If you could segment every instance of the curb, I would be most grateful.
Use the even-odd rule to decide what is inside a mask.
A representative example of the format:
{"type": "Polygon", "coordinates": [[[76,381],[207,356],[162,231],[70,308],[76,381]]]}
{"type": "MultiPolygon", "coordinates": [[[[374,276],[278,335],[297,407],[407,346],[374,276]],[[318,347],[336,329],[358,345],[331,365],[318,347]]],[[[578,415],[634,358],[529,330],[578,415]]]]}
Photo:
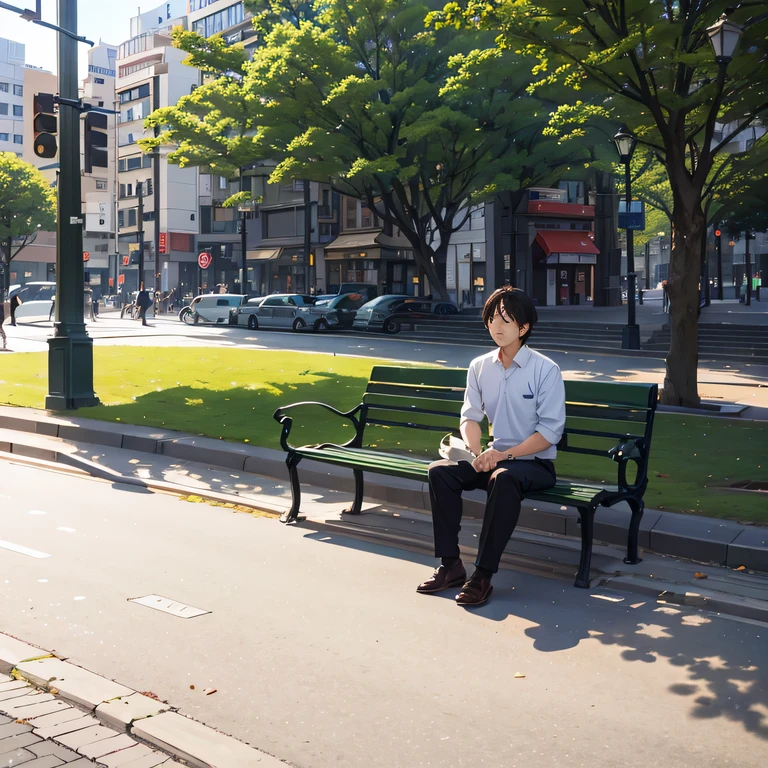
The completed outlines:
{"type": "MultiPolygon", "coordinates": [[[[12,434],[0,435],[0,451],[38,459],[58,460],[107,480],[178,492],[178,486],[152,481],[152,485],[137,478],[129,478],[63,450],[58,452],[35,447],[31,434],[164,456],[214,467],[260,475],[289,482],[284,454],[280,451],[238,444],[167,430],[104,422],[76,417],[64,417],[43,411],[0,406],[0,429],[27,434],[27,441],[11,442],[12,434]]],[[[743,565],[752,570],[768,571],[768,527],[751,526],[725,520],[646,509],[640,529],[639,547],[661,554],[734,567],[743,565]]],[[[366,498],[419,511],[430,511],[429,491],[426,483],[398,478],[367,475],[366,480],[366,498]]],[[[523,527],[542,532],[580,537],[580,529],[577,511],[543,503],[524,503],[519,523],[523,527]]],[[[302,462],[301,483],[354,493],[354,482],[351,471],[307,460],[302,462]]],[[[609,511],[600,509],[595,519],[594,540],[622,546],[626,543],[630,511],[619,505],[609,511]]],[[[485,493],[476,491],[465,494],[465,514],[471,517],[483,517],[485,493]]],[[[201,494],[216,500],[235,501],[251,507],[246,499],[210,493],[201,494]]]]}
{"type": "Polygon", "coordinates": [[[239,768],[286,768],[287,763],[181,714],[174,707],[93,673],[43,650],[0,632],[0,709],[21,724],[32,728],[35,737],[50,740],[108,768],[138,761],[136,765],[173,767],[187,765],[197,768],[218,768],[235,765],[239,768]],[[14,680],[26,685],[13,685],[14,680]]]}

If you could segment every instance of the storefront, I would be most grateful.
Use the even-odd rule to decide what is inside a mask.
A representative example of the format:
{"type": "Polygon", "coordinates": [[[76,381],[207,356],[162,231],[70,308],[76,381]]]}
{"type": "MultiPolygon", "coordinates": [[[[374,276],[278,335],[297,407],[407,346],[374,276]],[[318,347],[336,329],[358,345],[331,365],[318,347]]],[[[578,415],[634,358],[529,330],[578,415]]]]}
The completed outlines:
{"type": "Polygon", "coordinates": [[[310,288],[309,265],[306,260],[303,247],[288,246],[280,248],[265,248],[247,251],[248,271],[248,279],[251,285],[252,293],[263,296],[274,293],[308,293],[310,288]]]}
{"type": "Polygon", "coordinates": [[[412,251],[405,243],[383,234],[381,229],[344,233],[325,246],[326,290],[330,293],[336,293],[343,283],[365,283],[377,285],[379,294],[397,294],[412,295],[417,292],[418,282],[418,275],[412,251]]]}
{"type": "Polygon", "coordinates": [[[446,264],[445,283],[449,298],[457,303],[461,308],[468,307],[481,307],[486,301],[486,246],[485,242],[450,243],[446,255],[446,264]]]}
{"type": "Polygon", "coordinates": [[[538,230],[531,247],[533,264],[533,296],[539,305],[550,306],[592,303],[594,292],[594,272],[599,252],[594,244],[592,232],[573,230],[552,230],[538,230]]]}

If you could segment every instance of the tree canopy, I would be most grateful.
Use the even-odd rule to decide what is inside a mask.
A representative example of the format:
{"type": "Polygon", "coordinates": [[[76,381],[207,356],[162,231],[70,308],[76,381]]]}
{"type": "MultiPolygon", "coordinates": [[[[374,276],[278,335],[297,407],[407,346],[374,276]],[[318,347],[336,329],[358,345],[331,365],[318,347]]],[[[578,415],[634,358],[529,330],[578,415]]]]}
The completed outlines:
{"type": "Polygon", "coordinates": [[[55,229],[56,219],[56,195],[50,184],[34,166],[21,160],[13,152],[0,153],[0,258],[3,265],[8,265],[26,245],[30,243],[38,230],[49,231],[55,229]]]}

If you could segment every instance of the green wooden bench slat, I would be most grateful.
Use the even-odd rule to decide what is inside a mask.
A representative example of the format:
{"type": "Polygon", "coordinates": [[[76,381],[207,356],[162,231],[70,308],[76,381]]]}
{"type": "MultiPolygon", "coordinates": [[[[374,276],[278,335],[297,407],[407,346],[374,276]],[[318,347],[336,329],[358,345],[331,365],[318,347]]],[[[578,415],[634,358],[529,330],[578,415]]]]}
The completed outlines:
{"type": "Polygon", "coordinates": [[[656,385],[641,383],[578,381],[565,381],[566,400],[571,402],[592,403],[602,404],[607,403],[617,406],[633,406],[641,408],[652,407],[651,397],[656,390],[656,385]]]}
{"type": "Polygon", "coordinates": [[[467,369],[433,368],[416,368],[389,366],[374,366],[371,373],[370,381],[374,382],[445,387],[458,387],[463,390],[466,385],[467,369]]]}
{"type": "Polygon", "coordinates": [[[366,392],[363,398],[363,402],[372,407],[382,407],[386,409],[398,409],[414,413],[423,411],[450,416],[455,419],[460,415],[463,401],[452,401],[424,398],[415,399],[407,396],[373,393],[366,392]]]}
{"type": "Polygon", "coordinates": [[[426,399],[434,399],[446,401],[464,402],[464,385],[460,388],[446,388],[419,386],[385,383],[369,382],[365,394],[386,394],[409,398],[413,400],[426,399]]]}

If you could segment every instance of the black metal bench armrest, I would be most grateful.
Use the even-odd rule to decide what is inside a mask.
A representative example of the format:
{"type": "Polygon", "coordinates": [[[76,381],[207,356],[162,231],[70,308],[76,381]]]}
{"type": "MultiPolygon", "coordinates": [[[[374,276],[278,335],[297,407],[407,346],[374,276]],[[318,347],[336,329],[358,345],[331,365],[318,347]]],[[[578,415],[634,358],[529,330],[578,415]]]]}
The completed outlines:
{"type": "Polygon", "coordinates": [[[354,438],[344,445],[344,447],[361,447],[364,424],[362,420],[355,417],[358,412],[364,412],[368,409],[364,404],[360,404],[350,411],[344,412],[323,403],[311,401],[306,401],[280,407],[273,413],[273,418],[282,425],[281,438],[281,446],[287,453],[296,449],[287,442],[293,421],[292,417],[286,414],[288,410],[302,406],[313,406],[322,408],[342,418],[352,422],[356,433],[354,438]]]}
{"type": "Polygon", "coordinates": [[[642,437],[621,443],[609,450],[608,454],[618,465],[618,485],[621,491],[627,492],[632,494],[643,493],[647,484],[647,471],[648,455],[645,449],[645,441],[642,437]],[[638,473],[634,484],[628,484],[626,474],[629,461],[634,461],[638,468],[638,473]]]}

